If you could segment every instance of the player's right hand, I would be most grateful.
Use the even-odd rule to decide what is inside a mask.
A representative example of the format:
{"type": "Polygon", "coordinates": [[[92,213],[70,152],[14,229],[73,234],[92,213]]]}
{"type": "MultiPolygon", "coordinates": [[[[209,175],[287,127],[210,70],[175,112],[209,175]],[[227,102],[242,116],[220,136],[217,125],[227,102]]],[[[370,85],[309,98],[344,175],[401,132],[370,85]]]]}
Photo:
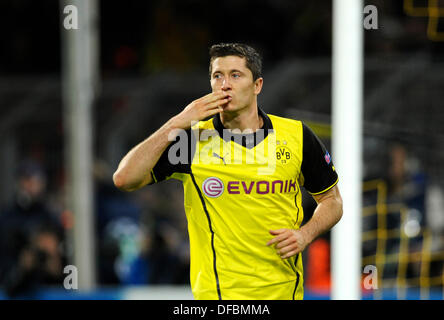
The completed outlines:
{"type": "Polygon", "coordinates": [[[172,119],[175,127],[179,129],[186,129],[190,128],[193,122],[199,121],[214,115],[223,111],[223,105],[227,104],[231,99],[226,92],[219,90],[206,95],[198,99],[193,101],[185,107],[183,111],[177,115],[172,119]]]}

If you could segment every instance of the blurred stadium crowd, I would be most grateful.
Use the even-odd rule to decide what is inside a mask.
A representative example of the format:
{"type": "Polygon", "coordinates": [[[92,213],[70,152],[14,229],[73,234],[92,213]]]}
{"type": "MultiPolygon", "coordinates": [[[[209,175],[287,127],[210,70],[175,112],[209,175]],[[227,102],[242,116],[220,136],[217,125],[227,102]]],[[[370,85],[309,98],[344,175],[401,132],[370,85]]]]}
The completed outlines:
{"type": "MultiPolygon", "coordinates": [[[[331,55],[331,2],[281,1],[223,1],[214,6],[203,0],[168,1],[130,1],[121,2],[100,1],[100,31],[101,79],[94,108],[94,150],[96,258],[98,285],[189,284],[189,253],[187,227],[180,184],[169,181],[128,194],[119,191],[112,185],[112,174],[123,154],[191,101],[209,92],[207,47],[222,41],[244,41],[258,48],[264,55],[264,94],[258,99],[266,112],[296,117],[310,124],[326,144],[330,145],[331,55]]],[[[442,88],[444,69],[444,43],[427,39],[427,19],[407,16],[402,1],[364,1],[378,7],[380,29],[365,32],[365,53],[364,176],[366,181],[380,181],[379,187],[369,187],[364,198],[363,257],[368,257],[367,263],[385,267],[382,279],[397,279],[394,284],[387,281],[387,286],[399,285],[400,260],[391,266],[386,260],[391,253],[400,254],[404,237],[411,238],[406,254],[424,251],[424,234],[431,237],[430,253],[444,251],[444,170],[442,88]],[[393,238],[381,235],[380,231],[398,228],[399,234],[393,238]],[[381,214],[381,191],[384,196],[384,205],[401,204],[381,214]]],[[[74,215],[65,204],[64,135],[60,75],[60,9],[57,1],[4,0],[0,5],[2,30],[11,30],[2,38],[5,45],[0,54],[0,150],[2,183],[0,187],[0,286],[9,297],[19,296],[45,285],[62,286],[64,266],[73,259],[70,238],[74,215]]],[[[329,233],[310,246],[305,255],[307,289],[324,293],[329,290],[329,233]]],[[[420,260],[406,263],[405,280],[419,278],[418,287],[423,285],[424,271],[420,260]]],[[[444,257],[433,260],[426,278],[443,277],[444,257]]],[[[305,221],[309,219],[315,205],[312,199],[305,195],[305,221]]],[[[425,285],[443,288],[442,281],[425,285]]]]}

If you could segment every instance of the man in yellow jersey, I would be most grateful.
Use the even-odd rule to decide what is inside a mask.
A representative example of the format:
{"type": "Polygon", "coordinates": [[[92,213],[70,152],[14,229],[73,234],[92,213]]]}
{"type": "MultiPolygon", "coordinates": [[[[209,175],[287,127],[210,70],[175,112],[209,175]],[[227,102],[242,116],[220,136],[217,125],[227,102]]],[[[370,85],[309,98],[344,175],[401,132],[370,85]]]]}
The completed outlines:
{"type": "Polygon", "coordinates": [[[342,217],[342,201],[337,185],[338,177],[328,151],[310,129],[299,121],[266,114],[256,103],[263,84],[261,74],[262,64],[260,56],[252,47],[243,44],[229,43],[215,45],[210,48],[210,79],[212,93],[193,101],[148,138],[133,148],[121,161],[113,177],[115,185],[121,190],[130,191],[171,178],[182,180],[184,188],[184,202],[188,223],[191,256],[190,271],[191,286],[195,299],[303,299],[303,273],[301,253],[315,238],[335,225],[342,217]],[[301,186],[316,199],[317,207],[312,218],[300,228],[303,217],[301,186]]]}

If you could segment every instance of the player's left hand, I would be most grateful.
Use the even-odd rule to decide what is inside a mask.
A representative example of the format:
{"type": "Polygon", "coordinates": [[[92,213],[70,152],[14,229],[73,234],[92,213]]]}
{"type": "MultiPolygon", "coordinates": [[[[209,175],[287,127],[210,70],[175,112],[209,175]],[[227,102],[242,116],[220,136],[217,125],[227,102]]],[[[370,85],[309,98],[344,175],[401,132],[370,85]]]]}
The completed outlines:
{"type": "Polygon", "coordinates": [[[267,245],[268,246],[276,244],[275,248],[282,259],[286,259],[295,255],[303,251],[310,242],[307,235],[300,229],[296,230],[283,228],[284,229],[271,230],[269,231],[271,235],[276,236],[268,242],[267,245]]]}

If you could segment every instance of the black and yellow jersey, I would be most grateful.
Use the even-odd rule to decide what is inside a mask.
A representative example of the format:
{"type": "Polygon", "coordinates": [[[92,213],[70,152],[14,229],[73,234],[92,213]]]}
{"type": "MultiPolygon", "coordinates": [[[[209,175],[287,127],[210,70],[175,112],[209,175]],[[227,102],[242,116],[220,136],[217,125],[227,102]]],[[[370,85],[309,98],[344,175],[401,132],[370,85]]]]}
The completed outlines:
{"type": "Polygon", "coordinates": [[[303,185],[310,194],[320,194],[332,188],[339,180],[328,151],[311,130],[300,121],[269,115],[258,109],[260,115],[264,121],[263,129],[252,133],[237,133],[224,129],[219,114],[207,121],[200,121],[169,145],[151,172],[154,182],[174,178],[182,181],[184,188],[184,204],[187,217],[190,243],[190,277],[193,294],[196,299],[268,299],[303,299],[303,268],[301,254],[282,260],[274,248],[265,245],[273,237],[268,230],[287,228],[298,229],[303,219],[302,198],[300,189],[303,185]]]}

